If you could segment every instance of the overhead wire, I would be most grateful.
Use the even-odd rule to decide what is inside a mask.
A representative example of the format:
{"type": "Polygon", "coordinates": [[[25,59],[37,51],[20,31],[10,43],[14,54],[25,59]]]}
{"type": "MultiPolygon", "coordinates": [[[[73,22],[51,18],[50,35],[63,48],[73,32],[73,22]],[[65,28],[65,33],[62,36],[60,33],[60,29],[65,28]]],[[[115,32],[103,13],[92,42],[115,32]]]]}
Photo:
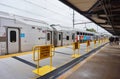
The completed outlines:
{"type": "MultiPolygon", "coordinates": [[[[57,13],[58,14],[64,16],[68,18],[68,17],[62,14],[57,12],[53,10],[51,10],[49,9],[27,0],[22,0],[35,6],[39,7],[46,10],[54,13],[57,13]]],[[[59,7],[54,4],[54,3],[51,3],[51,1],[48,2],[51,3],[53,6],[59,7]]],[[[71,19],[72,20],[72,18],[69,18],[69,20],[71,19]]],[[[73,10],[69,7],[70,9],[73,10]]],[[[63,8],[61,8],[63,10],[63,8]]],[[[66,11],[68,13],[68,12],[66,11]]],[[[71,12],[69,11],[69,12],[71,12]]],[[[46,0],[45,0],[46,1],[46,0]]],[[[48,0],[47,0],[48,1],[48,0]]]]}
{"type": "Polygon", "coordinates": [[[47,11],[52,12],[56,14],[61,15],[67,18],[67,19],[71,19],[73,18],[69,18],[69,17],[62,14],[53,10],[47,8],[39,5],[30,1],[26,0],[22,0],[28,3],[41,8],[47,11]]]}
{"type": "MultiPolygon", "coordinates": [[[[51,2],[51,0],[43,0],[47,2],[48,1],[49,1],[49,5],[50,4],[54,7],[62,10],[65,9],[58,6],[54,3],[51,2]]],[[[69,7],[64,4],[63,5],[69,8],[69,11],[70,9],[72,14],[73,9],[69,7]]],[[[68,13],[70,12],[65,10],[63,11],[66,11],[68,13]]]]}
{"type": "MultiPolygon", "coordinates": [[[[56,21],[57,20],[61,22],[60,20],[48,17],[43,16],[39,14],[33,13],[33,12],[22,9],[18,8],[8,5],[1,3],[0,4],[0,5],[4,6],[15,9],[21,11],[34,15],[37,15],[50,20],[52,19],[56,21]]],[[[66,21],[61,21],[64,22],[66,21]]]]}

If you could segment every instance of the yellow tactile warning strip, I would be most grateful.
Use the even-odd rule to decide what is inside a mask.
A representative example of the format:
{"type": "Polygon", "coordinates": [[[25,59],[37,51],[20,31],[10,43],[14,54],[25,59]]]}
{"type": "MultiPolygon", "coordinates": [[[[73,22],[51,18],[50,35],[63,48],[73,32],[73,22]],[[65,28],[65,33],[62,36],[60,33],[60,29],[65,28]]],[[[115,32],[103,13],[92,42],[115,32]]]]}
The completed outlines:
{"type": "MultiPolygon", "coordinates": [[[[69,45],[67,45],[55,47],[56,48],[64,48],[65,47],[73,45],[71,44],[69,45]]],[[[79,44],[85,44],[86,42],[82,43],[79,44]]]]}
{"type": "Polygon", "coordinates": [[[95,53],[94,53],[83,61],[78,64],[63,74],[56,79],[65,79],[73,73],[81,66],[89,60],[95,55],[99,52],[101,52],[99,51],[105,47],[106,46],[103,47],[95,53]]]}

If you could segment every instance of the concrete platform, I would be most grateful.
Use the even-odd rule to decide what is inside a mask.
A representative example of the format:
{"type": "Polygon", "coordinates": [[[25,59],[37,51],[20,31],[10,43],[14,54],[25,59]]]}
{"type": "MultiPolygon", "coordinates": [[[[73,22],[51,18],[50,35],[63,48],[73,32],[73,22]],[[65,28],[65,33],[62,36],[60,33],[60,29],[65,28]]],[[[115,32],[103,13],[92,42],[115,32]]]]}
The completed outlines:
{"type": "Polygon", "coordinates": [[[71,69],[66,72],[62,75],[57,78],[60,79],[120,79],[120,46],[113,46],[107,45],[106,47],[102,49],[98,52],[97,52],[92,56],[84,61],[75,66],[71,69]]]}
{"type": "MultiPolygon", "coordinates": [[[[28,55],[23,55],[17,56],[19,55],[14,56],[16,55],[10,55],[15,57],[11,57],[7,56],[10,58],[2,57],[1,56],[0,63],[0,68],[1,72],[0,75],[0,79],[34,79],[40,76],[35,74],[31,71],[35,69],[36,69],[36,64],[32,59],[32,54],[30,53],[26,54],[28,55]]],[[[55,52],[55,56],[53,58],[53,66],[57,68],[58,67],[65,64],[66,63],[74,59],[75,58],[71,58],[71,56],[73,53],[72,46],[66,46],[64,47],[56,48],[55,52]]],[[[85,43],[80,45],[81,46],[80,51],[81,55],[83,55],[87,53],[85,50],[86,50],[86,45],[85,43]]],[[[40,61],[40,66],[48,65],[49,63],[49,58],[45,59],[40,61]]],[[[90,48],[91,50],[94,49],[94,46],[92,41],[90,48]]],[[[97,46],[99,46],[98,44],[97,46]]]]}

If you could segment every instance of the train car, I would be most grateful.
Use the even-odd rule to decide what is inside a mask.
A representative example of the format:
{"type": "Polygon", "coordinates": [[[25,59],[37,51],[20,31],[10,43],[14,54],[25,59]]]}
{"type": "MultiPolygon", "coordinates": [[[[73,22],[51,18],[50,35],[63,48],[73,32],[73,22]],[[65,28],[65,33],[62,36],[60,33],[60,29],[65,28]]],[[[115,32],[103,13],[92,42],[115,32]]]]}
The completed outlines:
{"type": "Polygon", "coordinates": [[[78,41],[82,43],[87,41],[88,40],[92,41],[93,40],[94,40],[95,33],[87,31],[84,31],[80,29],[75,29],[76,33],[76,37],[75,35],[76,39],[76,41],[78,41]]]}
{"type": "Polygon", "coordinates": [[[33,47],[33,46],[38,45],[46,45],[53,44],[55,46],[61,46],[70,45],[74,42],[78,41],[82,43],[87,41],[88,40],[92,41],[96,39],[96,40],[105,38],[106,37],[105,35],[91,32],[85,31],[78,29],[73,29],[68,27],[64,27],[60,25],[50,25],[47,23],[43,21],[30,18],[21,16],[8,14],[9,13],[0,12],[0,55],[15,53],[27,51],[31,51],[33,47]]]}
{"type": "Polygon", "coordinates": [[[74,42],[75,34],[73,29],[69,29],[68,27],[64,27],[59,25],[51,25],[51,26],[54,29],[54,38],[53,39],[54,39],[54,46],[63,46],[63,45],[70,45],[72,42],[74,42]],[[69,30],[68,30],[69,29],[69,30]]]}
{"type": "Polygon", "coordinates": [[[53,39],[53,30],[50,26],[50,25],[43,21],[41,21],[29,18],[19,16],[15,15],[11,15],[6,13],[0,13],[0,55],[15,53],[26,51],[28,51],[32,50],[32,47],[36,45],[43,45],[52,44],[53,42],[52,37],[53,39]]]}

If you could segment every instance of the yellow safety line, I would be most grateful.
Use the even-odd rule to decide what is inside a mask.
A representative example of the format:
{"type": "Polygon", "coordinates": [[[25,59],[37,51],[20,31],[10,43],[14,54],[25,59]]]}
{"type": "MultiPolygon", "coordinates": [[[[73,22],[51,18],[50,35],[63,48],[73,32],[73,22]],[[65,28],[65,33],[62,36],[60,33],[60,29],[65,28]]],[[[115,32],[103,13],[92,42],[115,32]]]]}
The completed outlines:
{"type": "MultiPolygon", "coordinates": [[[[62,46],[54,47],[56,48],[64,48],[62,47],[72,46],[72,44],[67,45],[62,46]]],[[[82,44],[87,43],[85,42],[83,43],[79,43],[82,44]]]]}
{"type": "MultiPolygon", "coordinates": [[[[22,52],[13,54],[5,55],[0,56],[0,60],[2,58],[7,58],[15,56],[19,56],[23,55],[32,54],[32,51],[28,51],[30,52],[22,52]]],[[[62,48],[73,45],[71,44],[69,45],[68,45],[56,47],[54,48],[62,48]]],[[[79,43],[82,44],[87,43],[85,42],[83,43],[79,43]]]]}
{"type": "Polygon", "coordinates": [[[12,54],[0,56],[0,59],[5,58],[7,58],[15,56],[19,56],[23,55],[32,54],[32,51],[28,51],[30,52],[24,52],[12,54]]]}
{"type": "Polygon", "coordinates": [[[69,76],[74,72],[80,67],[93,57],[95,55],[99,52],[100,52],[100,50],[101,50],[105,47],[102,47],[102,48],[90,56],[83,61],[76,65],[72,68],[59,77],[56,79],[64,79],[68,77],[69,76]]]}

